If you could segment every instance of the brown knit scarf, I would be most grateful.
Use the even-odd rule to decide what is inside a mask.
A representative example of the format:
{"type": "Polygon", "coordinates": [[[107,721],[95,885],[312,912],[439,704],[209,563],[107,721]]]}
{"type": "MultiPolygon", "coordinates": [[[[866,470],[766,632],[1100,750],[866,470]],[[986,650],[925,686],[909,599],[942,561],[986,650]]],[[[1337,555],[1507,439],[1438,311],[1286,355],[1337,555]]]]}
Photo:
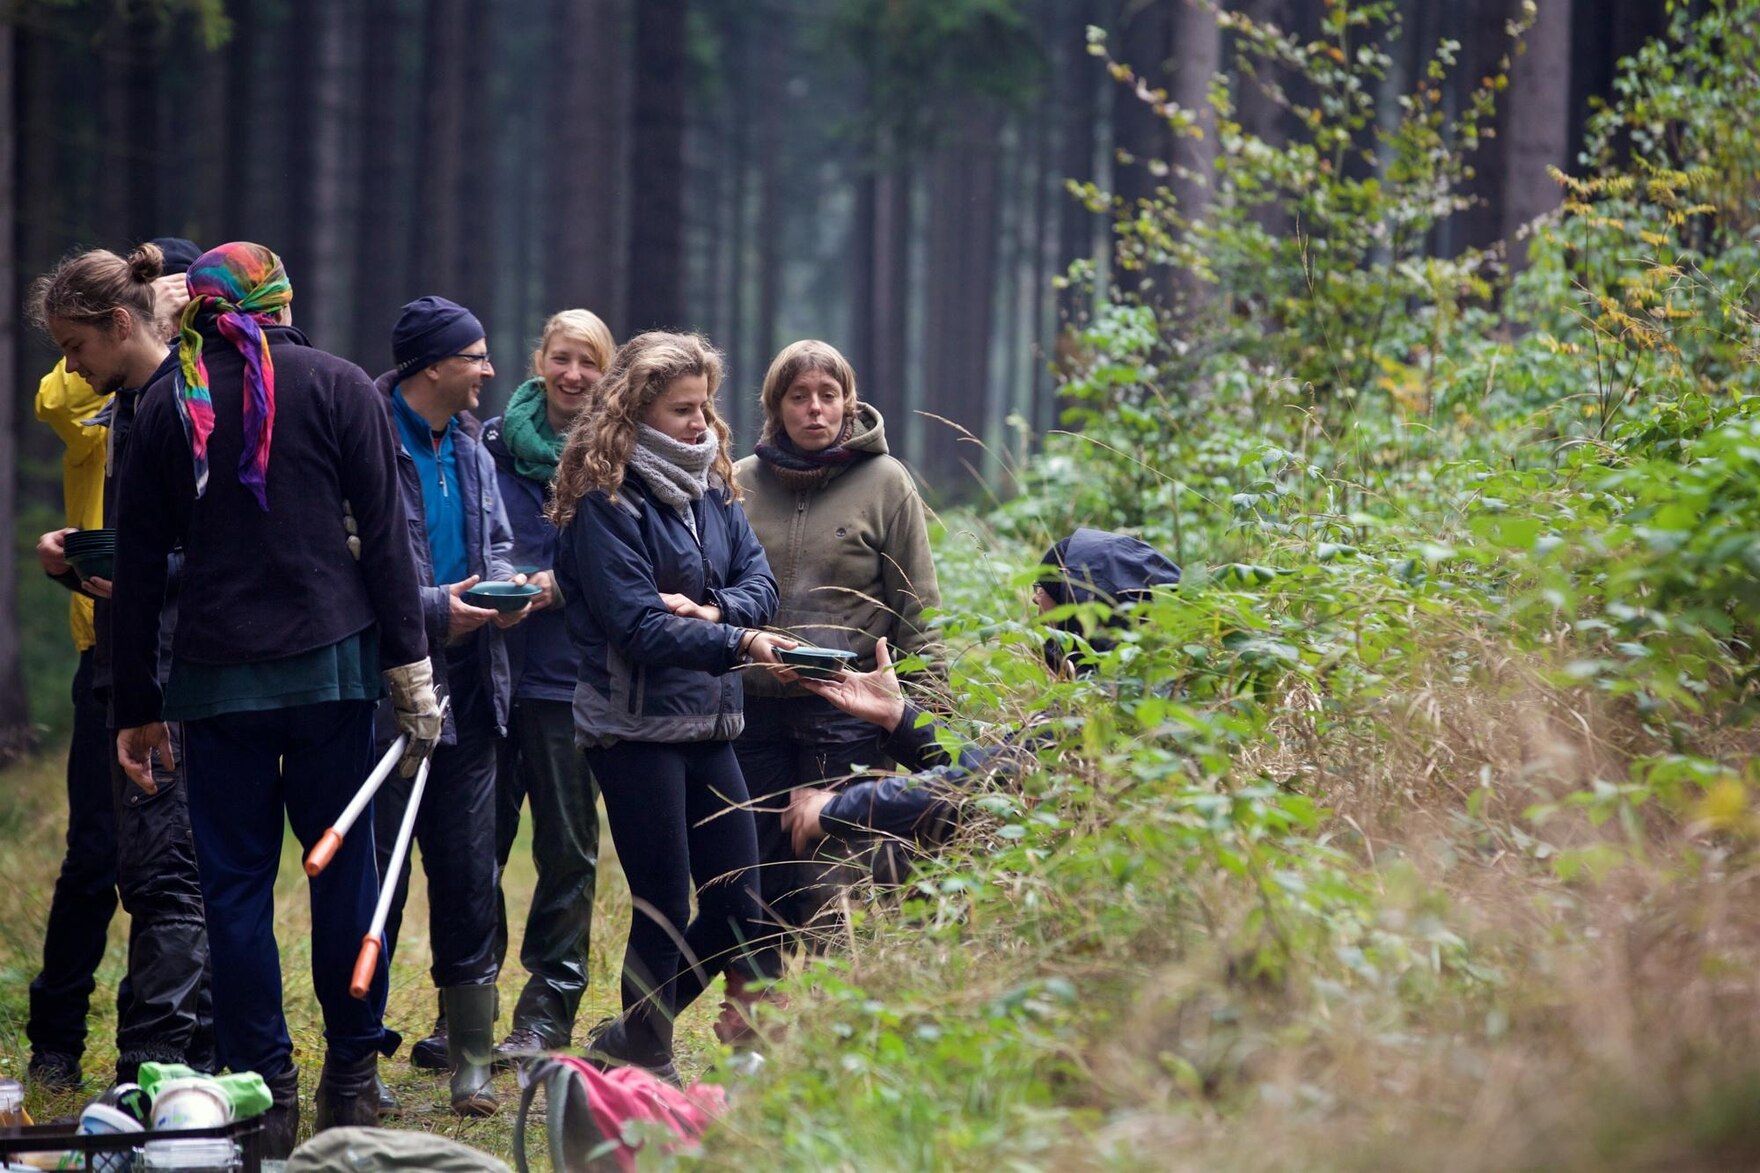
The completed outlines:
{"type": "Polygon", "coordinates": [[[815,452],[805,452],[796,447],[782,428],[765,436],[755,448],[755,453],[768,467],[782,485],[791,492],[808,492],[818,488],[843,469],[872,454],[848,449],[846,445],[854,436],[859,412],[849,411],[835,443],[815,452]]]}

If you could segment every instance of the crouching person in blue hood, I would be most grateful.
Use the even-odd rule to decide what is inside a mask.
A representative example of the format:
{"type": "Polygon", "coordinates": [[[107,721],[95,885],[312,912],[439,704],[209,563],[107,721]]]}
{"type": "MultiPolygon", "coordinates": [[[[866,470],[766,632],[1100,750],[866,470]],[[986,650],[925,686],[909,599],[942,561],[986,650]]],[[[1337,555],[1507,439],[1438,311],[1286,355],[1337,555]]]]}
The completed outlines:
{"type": "MultiPolygon", "coordinates": [[[[886,753],[914,773],[880,775],[858,780],[837,789],[805,788],[795,790],[783,818],[797,852],[809,850],[819,839],[871,833],[927,847],[942,845],[955,828],[964,797],[994,776],[1026,767],[1039,741],[1032,721],[995,746],[944,748],[940,722],[926,718],[905,696],[892,669],[888,651],[883,640],[876,649],[876,670],[825,681],[801,680],[802,684],[844,711],[887,730],[886,753]]],[[[1083,527],[1052,547],[1041,562],[1045,569],[1033,591],[1041,614],[1071,603],[1103,603],[1120,608],[1110,622],[1113,627],[1129,621],[1125,606],[1148,597],[1155,588],[1179,583],[1180,568],[1145,542],[1119,534],[1083,527]]],[[[1070,656],[1071,637],[1080,631],[1074,619],[1057,623],[1045,644],[1045,658],[1055,671],[1068,666],[1080,673],[1085,666],[1070,656]]],[[[1086,640],[1095,651],[1106,651],[1114,642],[1098,631],[1086,640]]]]}

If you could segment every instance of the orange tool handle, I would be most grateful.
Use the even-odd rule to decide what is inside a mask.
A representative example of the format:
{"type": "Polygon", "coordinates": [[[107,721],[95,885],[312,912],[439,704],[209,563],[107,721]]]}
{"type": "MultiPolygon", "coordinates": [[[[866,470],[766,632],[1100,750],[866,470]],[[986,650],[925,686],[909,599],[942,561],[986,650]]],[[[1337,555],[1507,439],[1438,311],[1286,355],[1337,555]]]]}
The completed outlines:
{"type": "Polygon", "coordinates": [[[325,831],[306,858],[304,865],[304,869],[308,877],[316,877],[327,867],[342,844],[343,836],[334,826],[325,831]]]}
{"type": "Polygon", "coordinates": [[[366,999],[376,970],[381,947],[379,938],[375,935],[369,935],[364,938],[351,978],[350,994],[357,999],[366,999]]]}

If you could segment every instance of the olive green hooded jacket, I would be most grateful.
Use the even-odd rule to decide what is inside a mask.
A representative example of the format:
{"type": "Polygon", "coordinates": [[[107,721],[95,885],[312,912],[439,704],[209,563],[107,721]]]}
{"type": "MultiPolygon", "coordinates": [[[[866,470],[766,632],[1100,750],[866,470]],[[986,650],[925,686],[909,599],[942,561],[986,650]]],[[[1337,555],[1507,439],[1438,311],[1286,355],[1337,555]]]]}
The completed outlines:
{"type": "MultiPolygon", "coordinates": [[[[777,580],[781,600],[772,624],[808,644],[857,652],[860,671],[874,668],[874,643],[886,636],[896,658],[913,653],[939,659],[933,634],[923,627],[923,610],[940,607],[940,594],[927,534],[926,509],[907,467],[887,453],[883,419],[873,407],[859,403],[854,431],[846,447],[875,454],[835,471],[816,487],[801,493],[784,486],[771,467],[754,455],[737,462],[733,475],[745,494],[743,505],[777,580]]],[[[778,683],[765,672],[747,672],[744,683],[750,696],[806,696],[807,690],[778,683]]]]}

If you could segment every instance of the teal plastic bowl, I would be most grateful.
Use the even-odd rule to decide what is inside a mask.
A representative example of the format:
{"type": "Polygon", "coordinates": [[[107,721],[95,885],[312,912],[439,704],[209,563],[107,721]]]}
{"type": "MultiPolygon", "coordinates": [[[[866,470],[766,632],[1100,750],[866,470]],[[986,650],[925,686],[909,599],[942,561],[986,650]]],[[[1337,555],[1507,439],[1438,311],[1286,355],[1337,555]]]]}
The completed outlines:
{"type": "Polygon", "coordinates": [[[784,663],[795,669],[801,677],[817,680],[831,680],[836,678],[843,669],[852,666],[857,657],[853,651],[802,646],[788,650],[778,649],[777,656],[784,663]]]}
{"type": "Polygon", "coordinates": [[[65,559],[83,581],[94,577],[108,579],[113,579],[114,555],[113,552],[70,554],[65,559]]]}
{"type": "Polygon", "coordinates": [[[463,601],[472,606],[494,610],[500,613],[513,613],[521,610],[530,604],[531,600],[542,593],[541,588],[530,584],[517,584],[510,582],[489,582],[478,584],[463,595],[463,601]]]}

